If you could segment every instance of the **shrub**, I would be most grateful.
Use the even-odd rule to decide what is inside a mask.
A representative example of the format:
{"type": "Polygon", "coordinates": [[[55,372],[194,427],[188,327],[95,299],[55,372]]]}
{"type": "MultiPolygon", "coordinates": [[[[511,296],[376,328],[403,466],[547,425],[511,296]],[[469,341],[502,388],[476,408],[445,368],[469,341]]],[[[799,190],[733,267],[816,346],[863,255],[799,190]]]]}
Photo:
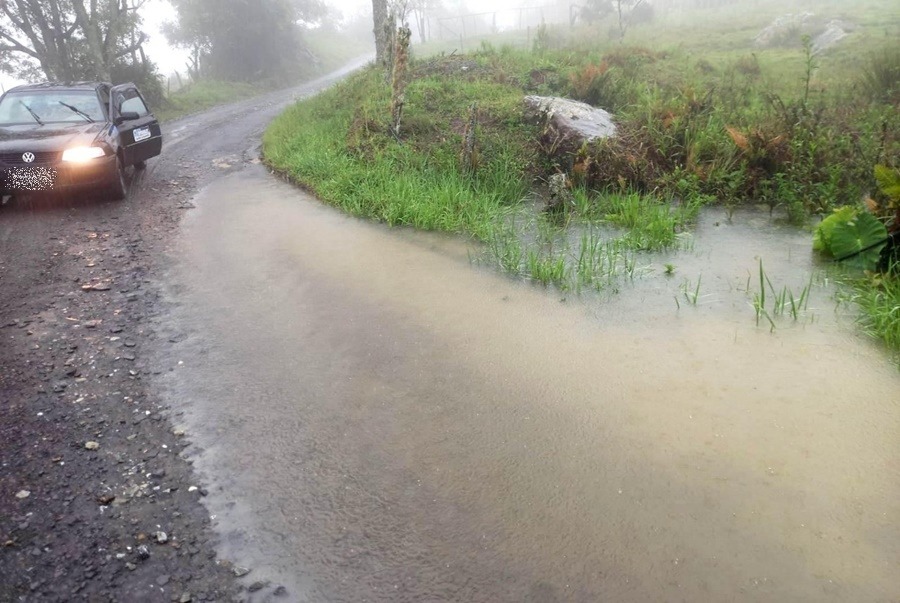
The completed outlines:
{"type": "Polygon", "coordinates": [[[587,102],[591,102],[590,97],[594,88],[598,85],[603,85],[603,81],[607,79],[606,75],[609,70],[609,65],[605,60],[598,65],[588,64],[582,67],[569,75],[569,81],[573,96],[577,99],[587,102]]]}
{"type": "Polygon", "coordinates": [[[861,79],[861,85],[870,100],[877,102],[884,102],[894,104],[900,103],[900,46],[894,45],[871,55],[862,70],[861,79]]]}
{"type": "Polygon", "coordinates": [[[736,61],[734,66],[736,71],[748,77],[753,78],[759,77],[761,73],[761,69],[757,58],[755,54],[741,57],[736,61]]]}

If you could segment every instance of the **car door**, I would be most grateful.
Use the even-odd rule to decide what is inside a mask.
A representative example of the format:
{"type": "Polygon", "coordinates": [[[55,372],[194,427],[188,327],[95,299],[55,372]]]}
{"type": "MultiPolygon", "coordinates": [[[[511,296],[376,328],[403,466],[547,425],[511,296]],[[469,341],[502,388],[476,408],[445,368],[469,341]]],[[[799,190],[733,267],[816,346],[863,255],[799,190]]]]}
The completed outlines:
{"type": "Polygon", "coordinates": [[[124,165],[133,165],[144,161],[160,154],[162,145],[161,129],[159,123],[150,111],[142,96],[134,84],[117,85],[110,89],[110,113],[118,132],[119,143],[124,152],[124,165]]]}

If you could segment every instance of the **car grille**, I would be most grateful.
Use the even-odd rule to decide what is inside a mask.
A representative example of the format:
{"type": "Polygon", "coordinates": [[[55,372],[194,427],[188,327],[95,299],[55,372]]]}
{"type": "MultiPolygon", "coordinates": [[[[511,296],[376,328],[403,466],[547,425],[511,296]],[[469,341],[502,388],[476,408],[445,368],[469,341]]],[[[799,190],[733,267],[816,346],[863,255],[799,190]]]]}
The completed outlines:
{"type": "Polygon", "coordinates": [[[28,162],[24,161],[23,156],[24,152],[17,152],[13,153],[0,153],[0,162],[13,166],[35,166],[53,164],[59,160],[60,156],[60,152],[33,152],[34,158],[34,162],[28,162]]]}

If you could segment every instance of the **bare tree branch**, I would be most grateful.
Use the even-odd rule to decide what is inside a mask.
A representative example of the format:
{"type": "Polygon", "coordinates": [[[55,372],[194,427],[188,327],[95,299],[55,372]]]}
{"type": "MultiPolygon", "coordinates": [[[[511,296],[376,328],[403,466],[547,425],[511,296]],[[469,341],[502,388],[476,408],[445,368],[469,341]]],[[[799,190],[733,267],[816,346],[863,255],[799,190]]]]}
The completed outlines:
{"type": "MultiPolygon", "coordinates": [[[[128,54],[134,54],[146,41],[146,35],[136,33],[136,26],[140,21],[139,9],[145,5],[146,0],[0,0],[0,48],[5,54],[18,53],[29,61],[36,59],[48,79],[71,79],[88,78],[109,79],[113,65],[128,54]]],[[[9,69],[18,69],[9,61],[9,69]]]]}
{"type": "Polygon", "coordinates": [[[5,45],[0,47],[0,51],[12,51],[21,52],[38,59],[37,53],[33,49],[29,48],[4,32],[0,31],[0,38],[4,39],[9,42],[5,45]]]}
{"type": "Polygon", "coordinates": [[[126,47],[119,49],[115,52],[115,59],[126,55],[141,48],[147,40],[147,36],[141,31],[137,40],[126,47]]]}

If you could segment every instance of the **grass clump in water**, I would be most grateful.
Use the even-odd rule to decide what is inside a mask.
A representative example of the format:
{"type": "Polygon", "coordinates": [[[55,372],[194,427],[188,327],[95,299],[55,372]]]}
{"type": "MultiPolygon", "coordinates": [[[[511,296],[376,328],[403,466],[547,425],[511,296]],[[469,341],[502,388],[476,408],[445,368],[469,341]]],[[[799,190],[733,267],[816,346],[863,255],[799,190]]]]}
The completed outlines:
{"type": "Polygon", "coordinates": [[[602,195],[596,203],[603,220],[611,224],[628,230],[625,240],[632,248],[651,251],[659,251],[671,248],[676,244],[679,233],[684,232],[695,218],[700,206],[699,204],[675,204],[652,196],[635,193],[602,195]]]}
{"type": "Polygon", "coordinates": [[[900,265],[894,265],[891,271],[883,275],[876,275],[856,281],[853,286],[855,292],[852,299],[862,311],[860,322],[869,334],[885,343],[890,350],[900,359],[900,275],[900,265]]]}
{"type": "Polygon", "coordinates": [[[799,320],[802,314],[807,312],[812,288],[812,275],[809,281],[799,293],[795,294],[793,289],[785,286],[780,290],[776,289],[769,276],[764,269],[761,258],[759,264],[759,291],[754,293],[752,303],[756,316],[756,323],[758,327],[762,318],[765,318],[770,327],[771,332],[776,330],[775,318],[782,316],[789,316],[795,321],[799,320]],[[769,305],[767,300],[771,300],[771,309],[769,305]]]}

